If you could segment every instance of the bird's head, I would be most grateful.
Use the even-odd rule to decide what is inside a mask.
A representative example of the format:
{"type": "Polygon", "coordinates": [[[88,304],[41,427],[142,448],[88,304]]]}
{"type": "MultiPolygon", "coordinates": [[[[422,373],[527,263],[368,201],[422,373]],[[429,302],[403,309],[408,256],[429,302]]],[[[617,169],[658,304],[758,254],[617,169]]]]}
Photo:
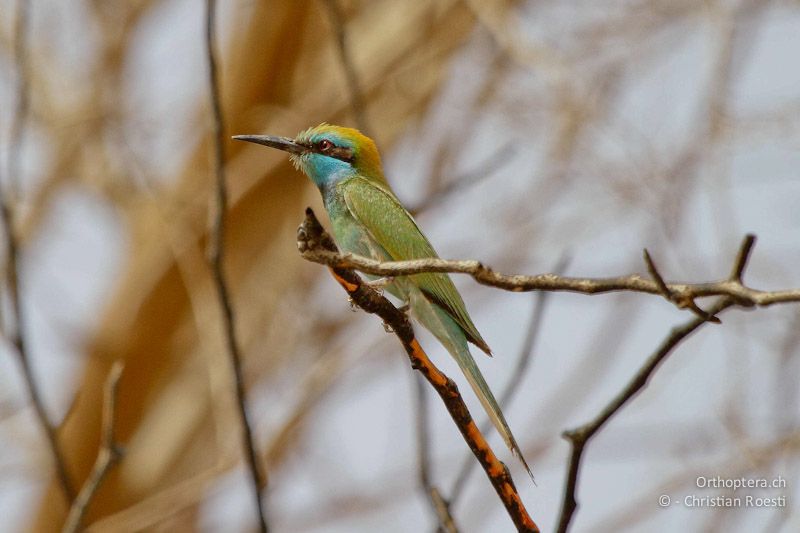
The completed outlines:
{"type": "Polygon", "coordinates": [[[374,142],[356,129],[332,125],[324,123],[299,133],[294,139],[283,137],[255,135],[234,135],[234,139],[256,143],[288,152],[295,167],[301,170],[321,189],[355,173],[370,179],[384,181],[379,153],[374,142]]]}

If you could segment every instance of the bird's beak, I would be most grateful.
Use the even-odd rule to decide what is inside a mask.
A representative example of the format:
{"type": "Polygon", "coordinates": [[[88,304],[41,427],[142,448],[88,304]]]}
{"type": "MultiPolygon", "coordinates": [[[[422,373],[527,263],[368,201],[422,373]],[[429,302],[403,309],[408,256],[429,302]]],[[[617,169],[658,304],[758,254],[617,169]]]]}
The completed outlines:
{"type": "Polygon", "coordinates": [[[293,154],[301,154],[306,152],[309,150],[304,146],[299,144],[292,139],[284,137],[261,135],[237,135],[232,138],[237,140],[250,142],[278,149],[293,154]]]}

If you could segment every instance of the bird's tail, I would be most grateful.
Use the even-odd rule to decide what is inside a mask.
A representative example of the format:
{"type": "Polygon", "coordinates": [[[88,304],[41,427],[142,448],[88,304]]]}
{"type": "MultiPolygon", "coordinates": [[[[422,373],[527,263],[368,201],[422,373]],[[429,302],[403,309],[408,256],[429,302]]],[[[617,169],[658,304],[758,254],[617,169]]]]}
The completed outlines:
{"type": "Polygon", "coordinates": [[[455,359],[481,403],[485,411],[510,450],[521,461],[533,481],[533,475],[516,441],[494,396],[469,350],[465,334],[458,324],[442,309],[428,300],[421,294],[412,294],[411,303],[411,309],[415,316],[425,327],[431,331],[455,359]]]}
{"type": "Polygon", "coordinates": [[[523,455],[493,394],[469,351],[467,343],[455,350],[451,350],[451,346],[444,344],[455,358],[494,426],[501,435],[507,446],[523,465],[531,478],[535,482],[532,472],[523,455]]]}

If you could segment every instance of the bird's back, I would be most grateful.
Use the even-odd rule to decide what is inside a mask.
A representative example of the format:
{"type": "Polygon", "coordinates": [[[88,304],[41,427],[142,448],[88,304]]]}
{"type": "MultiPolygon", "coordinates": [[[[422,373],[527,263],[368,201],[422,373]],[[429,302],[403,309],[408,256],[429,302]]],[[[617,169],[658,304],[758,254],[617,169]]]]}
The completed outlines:
{"type": "MultiPolygon", "coordinates": [[[[368,250],[367,255],[376,259],[397,261],[438,257],[437,253],[411,216],[388,187],[379,185],[357,176],[338,182],[335,191],[325,203],[330,213],[332,208],[337,214],[339,229],[334,222],[334,230],[337,241],[341,239],[344,250],[362,254],[368,250]]],[[[448,275],[440,273],[423,273],[407,277],[432,302],[444,310],[462,330],[468,340],[490,355],[490,350],[469,316],[462,298],[448,275]]]]}

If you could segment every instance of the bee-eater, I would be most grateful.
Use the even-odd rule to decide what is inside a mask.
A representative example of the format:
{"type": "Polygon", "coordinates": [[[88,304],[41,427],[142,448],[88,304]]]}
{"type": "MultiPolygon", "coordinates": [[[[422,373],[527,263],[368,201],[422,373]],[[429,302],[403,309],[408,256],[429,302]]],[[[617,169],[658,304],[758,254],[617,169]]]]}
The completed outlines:
{"type": "MultiPolygon", "coordinates": [[[[374,142],[358,130],[324,123],[299,133],[295,138],[241,134],[233,139],[256,143],[288,152],[295,167],[307,175],[319,189],[331,222],[334,239],[342,252],[355,254],[381,261],[394,261],[439,257],[413,218],[396,197],[384,176],[379,153],[374,142]]],[[[456,360],[494,425],[514,455],[518,457],[530,475],[530,470],[493,394],[485,381],[468,348],[469,341],[491,357],[491,351],[469,316],[462,298],[447,274],[424,273],[393,278],[386,288],[391,294],[407,303],[411,316],[431,332],[456,360]]]]}

